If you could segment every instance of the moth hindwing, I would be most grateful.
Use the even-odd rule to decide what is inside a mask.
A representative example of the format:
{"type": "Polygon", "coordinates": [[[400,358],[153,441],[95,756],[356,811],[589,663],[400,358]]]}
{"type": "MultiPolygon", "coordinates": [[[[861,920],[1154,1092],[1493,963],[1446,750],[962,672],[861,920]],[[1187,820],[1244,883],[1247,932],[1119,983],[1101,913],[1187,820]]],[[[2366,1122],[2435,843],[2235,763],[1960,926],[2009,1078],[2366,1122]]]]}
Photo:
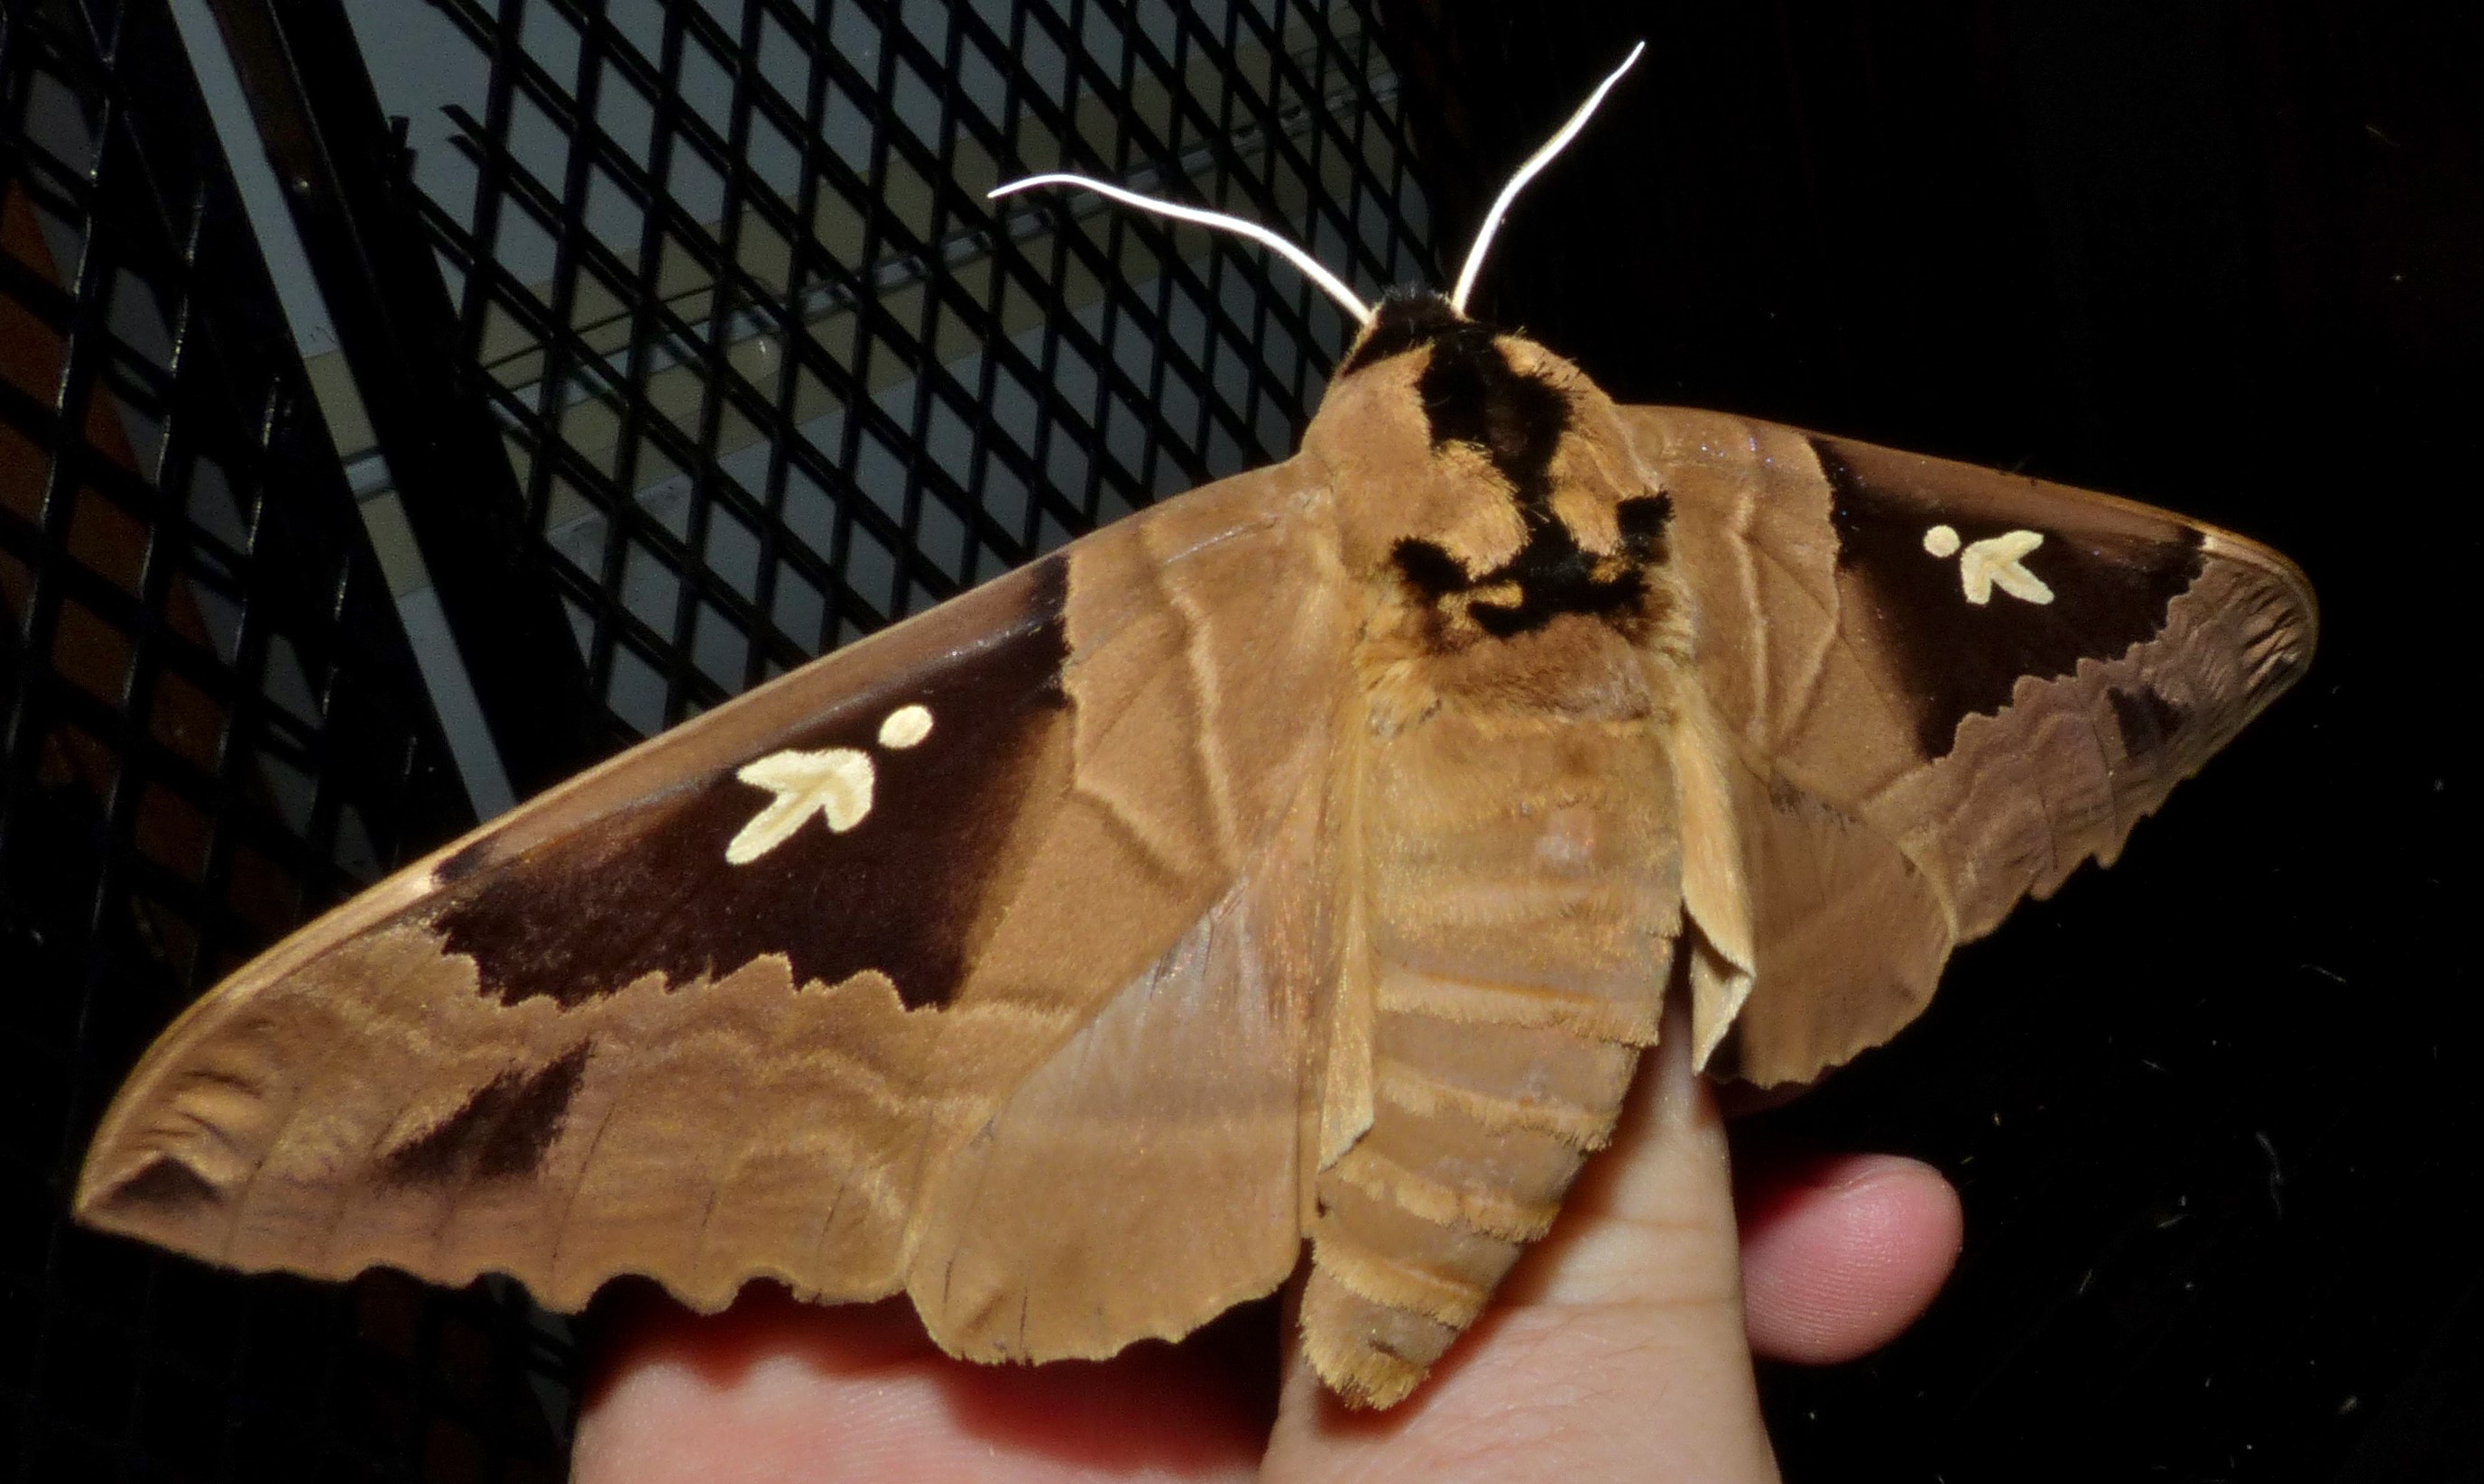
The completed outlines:
{"type": "Polygon", "coordinates": [[[446,1283],[500,1270],[567,1309],[617,1273],[647,1273],[703,1309],[763,1276],[827,1302],[907,1292],[943,1346],[977,1360],[1102,1356],[1143,1336],[1175,1336],[1287,1280],[1309,1236],[1305,1350],[1333,1389],[1374,1406],[1403,1397],[1479,1309],[1606,1138],[1677,973],[1709,1067],[1767,1083],[1806,1077],[1891,1035],[1922,1007],[1950,950],[2092,856],[2110,861],[2133,823],[2306,667],[2315,610],[2296,569],[2243,539],[2109,498],[1706,412],[1620,407],[1551,352],[1422,295],[1385,301],[1347,357],[1294,459],[1176,498],[652,741],[404,872],[291,938],[208,995],[144,1058],[96,1134],[76,1201],[82,1219],[232,1266],[340,1276],[382,1262],[446,1283]]]}

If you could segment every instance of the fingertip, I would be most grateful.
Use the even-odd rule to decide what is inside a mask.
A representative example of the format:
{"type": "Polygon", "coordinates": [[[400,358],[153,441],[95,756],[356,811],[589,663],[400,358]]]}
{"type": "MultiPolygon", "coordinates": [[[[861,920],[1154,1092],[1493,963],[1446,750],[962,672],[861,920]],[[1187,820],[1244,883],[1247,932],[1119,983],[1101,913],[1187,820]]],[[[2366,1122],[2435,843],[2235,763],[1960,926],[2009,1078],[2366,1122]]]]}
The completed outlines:
{"type": "Polygon", "coordinates": [[[1891,1155],[1835,1155],[1796,1162],[1754,1177],[1741,1194],[1745,1322],[1753,1351],[1768,1359],[1803,1363],[1833,1363],[1860,1358],[1895,1338],[1927,1309],[1955,1265],[1962,1238],[1963,1215],[1956,1191],[1936,1170],[1918,1161],[1891,1155]]]}

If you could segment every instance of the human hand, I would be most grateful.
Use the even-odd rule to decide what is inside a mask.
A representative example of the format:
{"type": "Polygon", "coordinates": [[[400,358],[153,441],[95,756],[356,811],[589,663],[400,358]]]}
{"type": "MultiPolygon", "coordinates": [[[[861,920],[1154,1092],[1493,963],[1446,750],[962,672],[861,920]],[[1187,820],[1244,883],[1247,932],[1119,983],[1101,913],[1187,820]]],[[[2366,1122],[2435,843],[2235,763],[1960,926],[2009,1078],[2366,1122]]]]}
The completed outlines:
{"type": "Polygon", "coordinates": [[[1730,1178],[1725,1127],[1709,1086],[1689,1070],[1682,1028],[1672,1027],[1634,1092],[1611,1147],[1589,1162],[1552,1233],[1520,1261],[1486,1312],[1409,1400],[1386,1414],[1353,1413],[1326,1394],[1287,1343],[1282,1373],[1249,1323],[1221,1325],[1182,1345],[1141,1344],[1108,1362],[992,1368],[951,1361],[930,1343],[904,1301],[824,1309],[759,1289],[713,1319],[656,1304],[626,1319],[580,1417],[574,1463],[577,1484],[740,1484],[743,1481],[1156,1479],[1308,1481],[1354,1478],[1764,1480],[1776,1476],[1753,1385],[1751,1356],[1821,1363],[1858,1357],[1896,1336],[1928,1305],[1954,1262],[1960,1231],[1957,1196],[1935,1172],[1909,1159],[1866,1155],[1771,1163],[1730,1178]]]}

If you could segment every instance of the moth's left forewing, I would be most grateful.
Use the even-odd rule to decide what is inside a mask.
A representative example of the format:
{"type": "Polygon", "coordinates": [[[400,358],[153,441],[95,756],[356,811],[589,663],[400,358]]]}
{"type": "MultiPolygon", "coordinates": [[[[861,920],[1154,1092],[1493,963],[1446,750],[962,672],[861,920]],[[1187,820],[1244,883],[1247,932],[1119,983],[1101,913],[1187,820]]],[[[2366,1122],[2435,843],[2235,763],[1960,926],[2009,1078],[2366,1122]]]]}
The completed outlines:
{"type": "Polygon", "coordinates": [[[2066,486],[1838,439],[1811,439],[1831,497],[1848,604],[1874,611],[1870,631],[1908,701],[1927,766],[1887,796],[1888,818],[1916,817],[1926,856],[1949,884],[1962,937],[1989,931],[2022,895],[2046,895],[2089,856],[2110,864],[2134,824],[2305,672],[2316,642],[2317,606],[2300,569],[2262,545],[2167,512],[2066,486]],[[1956,532],[1957,555],[1936,556],[1948,530],[1956,532]]]}
{"type": "Polygon", "coordinates": [[[1672,554],[1693,607],[1699,696],[1724,757],[1725,808],[1750,905],[1754,982],[1726,1052],[1732,1069],[1764,1083],[1807,1077],[1887,1037],[1921,1008],[1952,945],[1989,931],[2022,896],[2046,894],[2086,858],[2113,859],[2133,824],[2305,670],[2315,639],[2316,610],[2301,573],[2263,547],[2167,513],[2064,486],[1716,414],[1633,407],[1623,417],[1645,472],[1673,500],[1672,554]]]}
{"type": "Polygon", "coordinates": [[[554,793],[329,916],[207,996],[148,1052],[95,1136],[77,1200],[84,1220],[226,1263],[338,1277],[382,1262],[443,1282],[505,1271],[555,1308],[574,1308],[614,1273],[647,1273],[704,1309],[763,1274],[825,1299],[912,1290],[937,1336],[963,1353],[1023,1357],[1104,1353],[1144,1335],[1181,1333],[1292,1268],[1307,1180],[1296,1161],[1310,1102],[1304,964],[1319,955],[1302,903],[1322,884],[1296,857],[1303,799],[1317,807],[1348,615],[1316,577],[1334,558],[1316,473],[1299,460],[1174,500],[688,724],[554,793]],[[1128,1075],[1085,1076],[1094,1057],[1125,1058],[1128,1075]]]}

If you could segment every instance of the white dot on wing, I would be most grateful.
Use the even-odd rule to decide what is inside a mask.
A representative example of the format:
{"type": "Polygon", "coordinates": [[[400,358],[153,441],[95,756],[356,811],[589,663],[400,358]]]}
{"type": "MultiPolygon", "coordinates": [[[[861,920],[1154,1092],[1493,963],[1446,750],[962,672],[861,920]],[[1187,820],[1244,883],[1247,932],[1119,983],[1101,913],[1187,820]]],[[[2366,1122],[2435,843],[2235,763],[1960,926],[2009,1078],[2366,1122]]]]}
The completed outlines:
{"type": "Polygon", "coordinates": [[[905,749],[920,743],[932,730],[933,718],[929,709],[919,704],[909,704],[893,711],[881,723],[878,736],[880,746],[892,749],[905,749]]]}

